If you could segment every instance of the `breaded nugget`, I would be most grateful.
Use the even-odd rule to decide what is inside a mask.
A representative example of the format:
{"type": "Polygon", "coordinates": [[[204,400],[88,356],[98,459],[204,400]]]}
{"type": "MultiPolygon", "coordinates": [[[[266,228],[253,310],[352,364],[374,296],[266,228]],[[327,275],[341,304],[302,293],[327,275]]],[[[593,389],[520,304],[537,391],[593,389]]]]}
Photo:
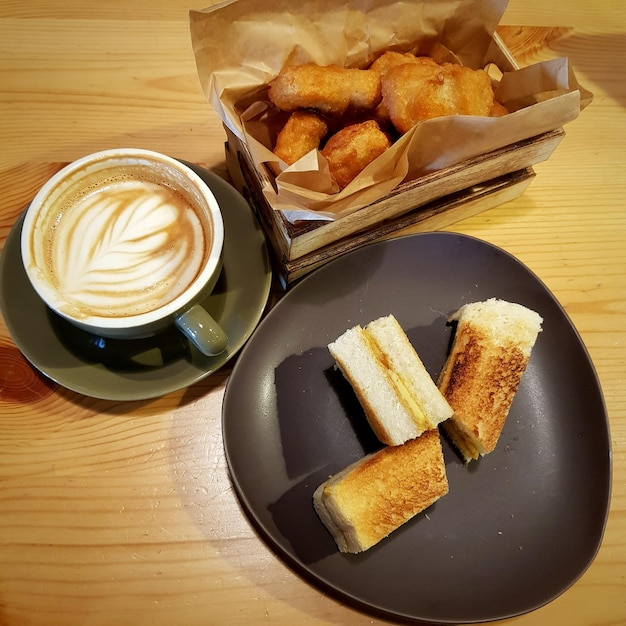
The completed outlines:
{"type": "Polygon", "coordinates": [[[498,101],[494,100],[494,102],[490,112],[490,117],[500,117],[507,114],[509,112],[505,106],[498,101]]]}
{"type": "Polygon", "coordinates": [[[330,171],[334,179],[343,190],[366,166],[392,145],[389,137],[383,132],[375,121],[369,120],[363,122],[347,126],[330,137],[322,151],[322,155],[327,159],[330,171]]]}
{"type": "Polygon", "coordinates": [[[290,165],[312,150],[317,149],[328,131],[328,126],[316,113],[309,111],[294,111],[289,117],[285,125],[277,137],[274,154],[290,165]]]}
{"type": "Polygon", "coordinates": [[[419,64],[424,64],[428,66],[438,66],[438,64],[433,58],[422,56],[416,56],[410,53],[401,53],[393,51],[386,51],[372,62],[369,69],[376,71],[383,77],[391,68],[408,63],[419,64]]]}
{"type": "Polygon", "coordinates": [[[425,64],[403,64],[389,70],[382,80],[383,101],[388,110],[392,122],[399,132],[405,133],[418,122],[445,115],[466,115],[489,116],[494,103],[494,96],[490,78],[486,72],[448,63],[444,63],[439,66],[432,66],[425,64]]]}
{"type": "Polygon", "coordinates": [[[370,70],[348,69],[336,65],[320,66],[312,64],[283,68],[278,76],[270,83],[269,98],[280,110],[291,111],[299,109],[314,109],[324,114],[336,116],[367,110],[376,106],[381,101],[381,87],[379,73],[370,70]]]}
{"type": "MultiPolygon", "coordinates": [[[[411,64],[418,65],[425,68],[424,71],[430,73],[432,67],[440,67],[438,63],[430,57],[422,56],[416,56],[410,53],[400,53],[392,51],[387,51],[372,62],[370,69],[378,72],[382,78],[393,68],[406,64],[411,64]]],[[[386,123],[390,121],[390,115],[384,100],[381,99],[375,110],[375,116],[378,120],[386,123]]]]}

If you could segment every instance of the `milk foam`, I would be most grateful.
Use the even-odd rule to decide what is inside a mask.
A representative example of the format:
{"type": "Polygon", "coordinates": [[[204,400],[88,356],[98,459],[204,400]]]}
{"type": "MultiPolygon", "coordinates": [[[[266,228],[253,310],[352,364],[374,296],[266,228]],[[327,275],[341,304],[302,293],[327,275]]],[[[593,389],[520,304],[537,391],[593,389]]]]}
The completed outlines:
{"type": "Polygon", "coordinates": [[[178,191],[154,181],[121,177],[102,182],[67,202],[48,234],[46,251],[49,271],[56,287],[74,315],[112,317],[136,315],[157,309],[175,299],[193,282],[203,267],[209,245],[202,220],[186,198],[178,191]]]}

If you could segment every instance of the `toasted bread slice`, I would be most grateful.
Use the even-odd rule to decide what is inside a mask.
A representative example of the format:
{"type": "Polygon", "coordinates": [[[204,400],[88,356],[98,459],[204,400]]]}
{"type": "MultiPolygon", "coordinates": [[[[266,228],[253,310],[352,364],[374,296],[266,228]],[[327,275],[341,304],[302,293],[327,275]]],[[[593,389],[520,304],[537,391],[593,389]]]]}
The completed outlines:
{"type": "Polygon", "coordinates": [[[537,313],[521,305],[493,298],[486,301],[466,304],[450,317],[450,321],[457,323],[452,347],[438,379],[438,387],[454,411],[454,416],[443,425],[443,429],[466,463],[494,450],[503,428],[514,397],[528,363],[533,346],[541,329],[542,319],[537,313]]]}
{"type": "Polygon", "coordinates": [[[379,440],[387,445],[399,445],[438,425],[452,415],[452,409],[441,394],[397,320],[390,315],[373,321],[364,328],[357,326],[346,331],[328,347],[338,366],[352,386],[363,408],[368,421],[379,440]]]}
{"type": "Polygon", "coordinates": [[[355,462],[320,485],[314,493],[313,501],[316,512],[335,540],[340,551],[346,553],[358,553],[369,549],[448,492],[448,484],[439,432],[434,428],[400,446],[388,446],[355,462]]]}

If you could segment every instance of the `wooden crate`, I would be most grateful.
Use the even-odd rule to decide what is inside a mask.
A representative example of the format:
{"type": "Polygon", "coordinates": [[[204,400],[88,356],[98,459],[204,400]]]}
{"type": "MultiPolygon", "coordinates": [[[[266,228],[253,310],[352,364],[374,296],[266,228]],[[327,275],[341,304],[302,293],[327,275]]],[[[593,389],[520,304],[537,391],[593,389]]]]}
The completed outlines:
{"type": "MultiPolygon", "coordinates": [[[[410,228],[412,233],[439,229],[518,197],[525,191],[535,174],[531,166],[546,160],[564,137],[564,130],[560,128],[476,157],[400,185],[385,197],[346,216],[331,222],[310,220],[291,223],[269,205],[261,191],[270,181],[271,173],[255,167],[247,146],[227,128],[226,161],[233,183],[255,210],[273,248],[278,273],[285,287],[325,262],[370,242],[398,235],[410,228]]],[[[500,38],[496,34],[487,59],[505,70],[518,68],[516,63],[500,38]]]]}

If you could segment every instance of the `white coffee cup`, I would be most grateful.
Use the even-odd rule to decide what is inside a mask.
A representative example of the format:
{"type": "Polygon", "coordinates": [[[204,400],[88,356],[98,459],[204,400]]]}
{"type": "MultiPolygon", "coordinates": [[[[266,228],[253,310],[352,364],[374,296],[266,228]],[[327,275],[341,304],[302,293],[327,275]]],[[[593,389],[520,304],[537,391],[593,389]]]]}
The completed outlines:
{"type": "Polygon", "coordinates": [[[78,327],[100,336],[127,339],[152,336],[173,323],[206,355],[217,355],[227,348],[227,336],[201,303],[211,292],[221,272],[224,229],[219,205],[210,189],[194,171],[173,158],[149,150],[125,148],[103,151],[83,157],[63,168],[43,185],[26,211],[21,236],[22,259],[27,275],[35,290],[50,309],[78,327]]]}

